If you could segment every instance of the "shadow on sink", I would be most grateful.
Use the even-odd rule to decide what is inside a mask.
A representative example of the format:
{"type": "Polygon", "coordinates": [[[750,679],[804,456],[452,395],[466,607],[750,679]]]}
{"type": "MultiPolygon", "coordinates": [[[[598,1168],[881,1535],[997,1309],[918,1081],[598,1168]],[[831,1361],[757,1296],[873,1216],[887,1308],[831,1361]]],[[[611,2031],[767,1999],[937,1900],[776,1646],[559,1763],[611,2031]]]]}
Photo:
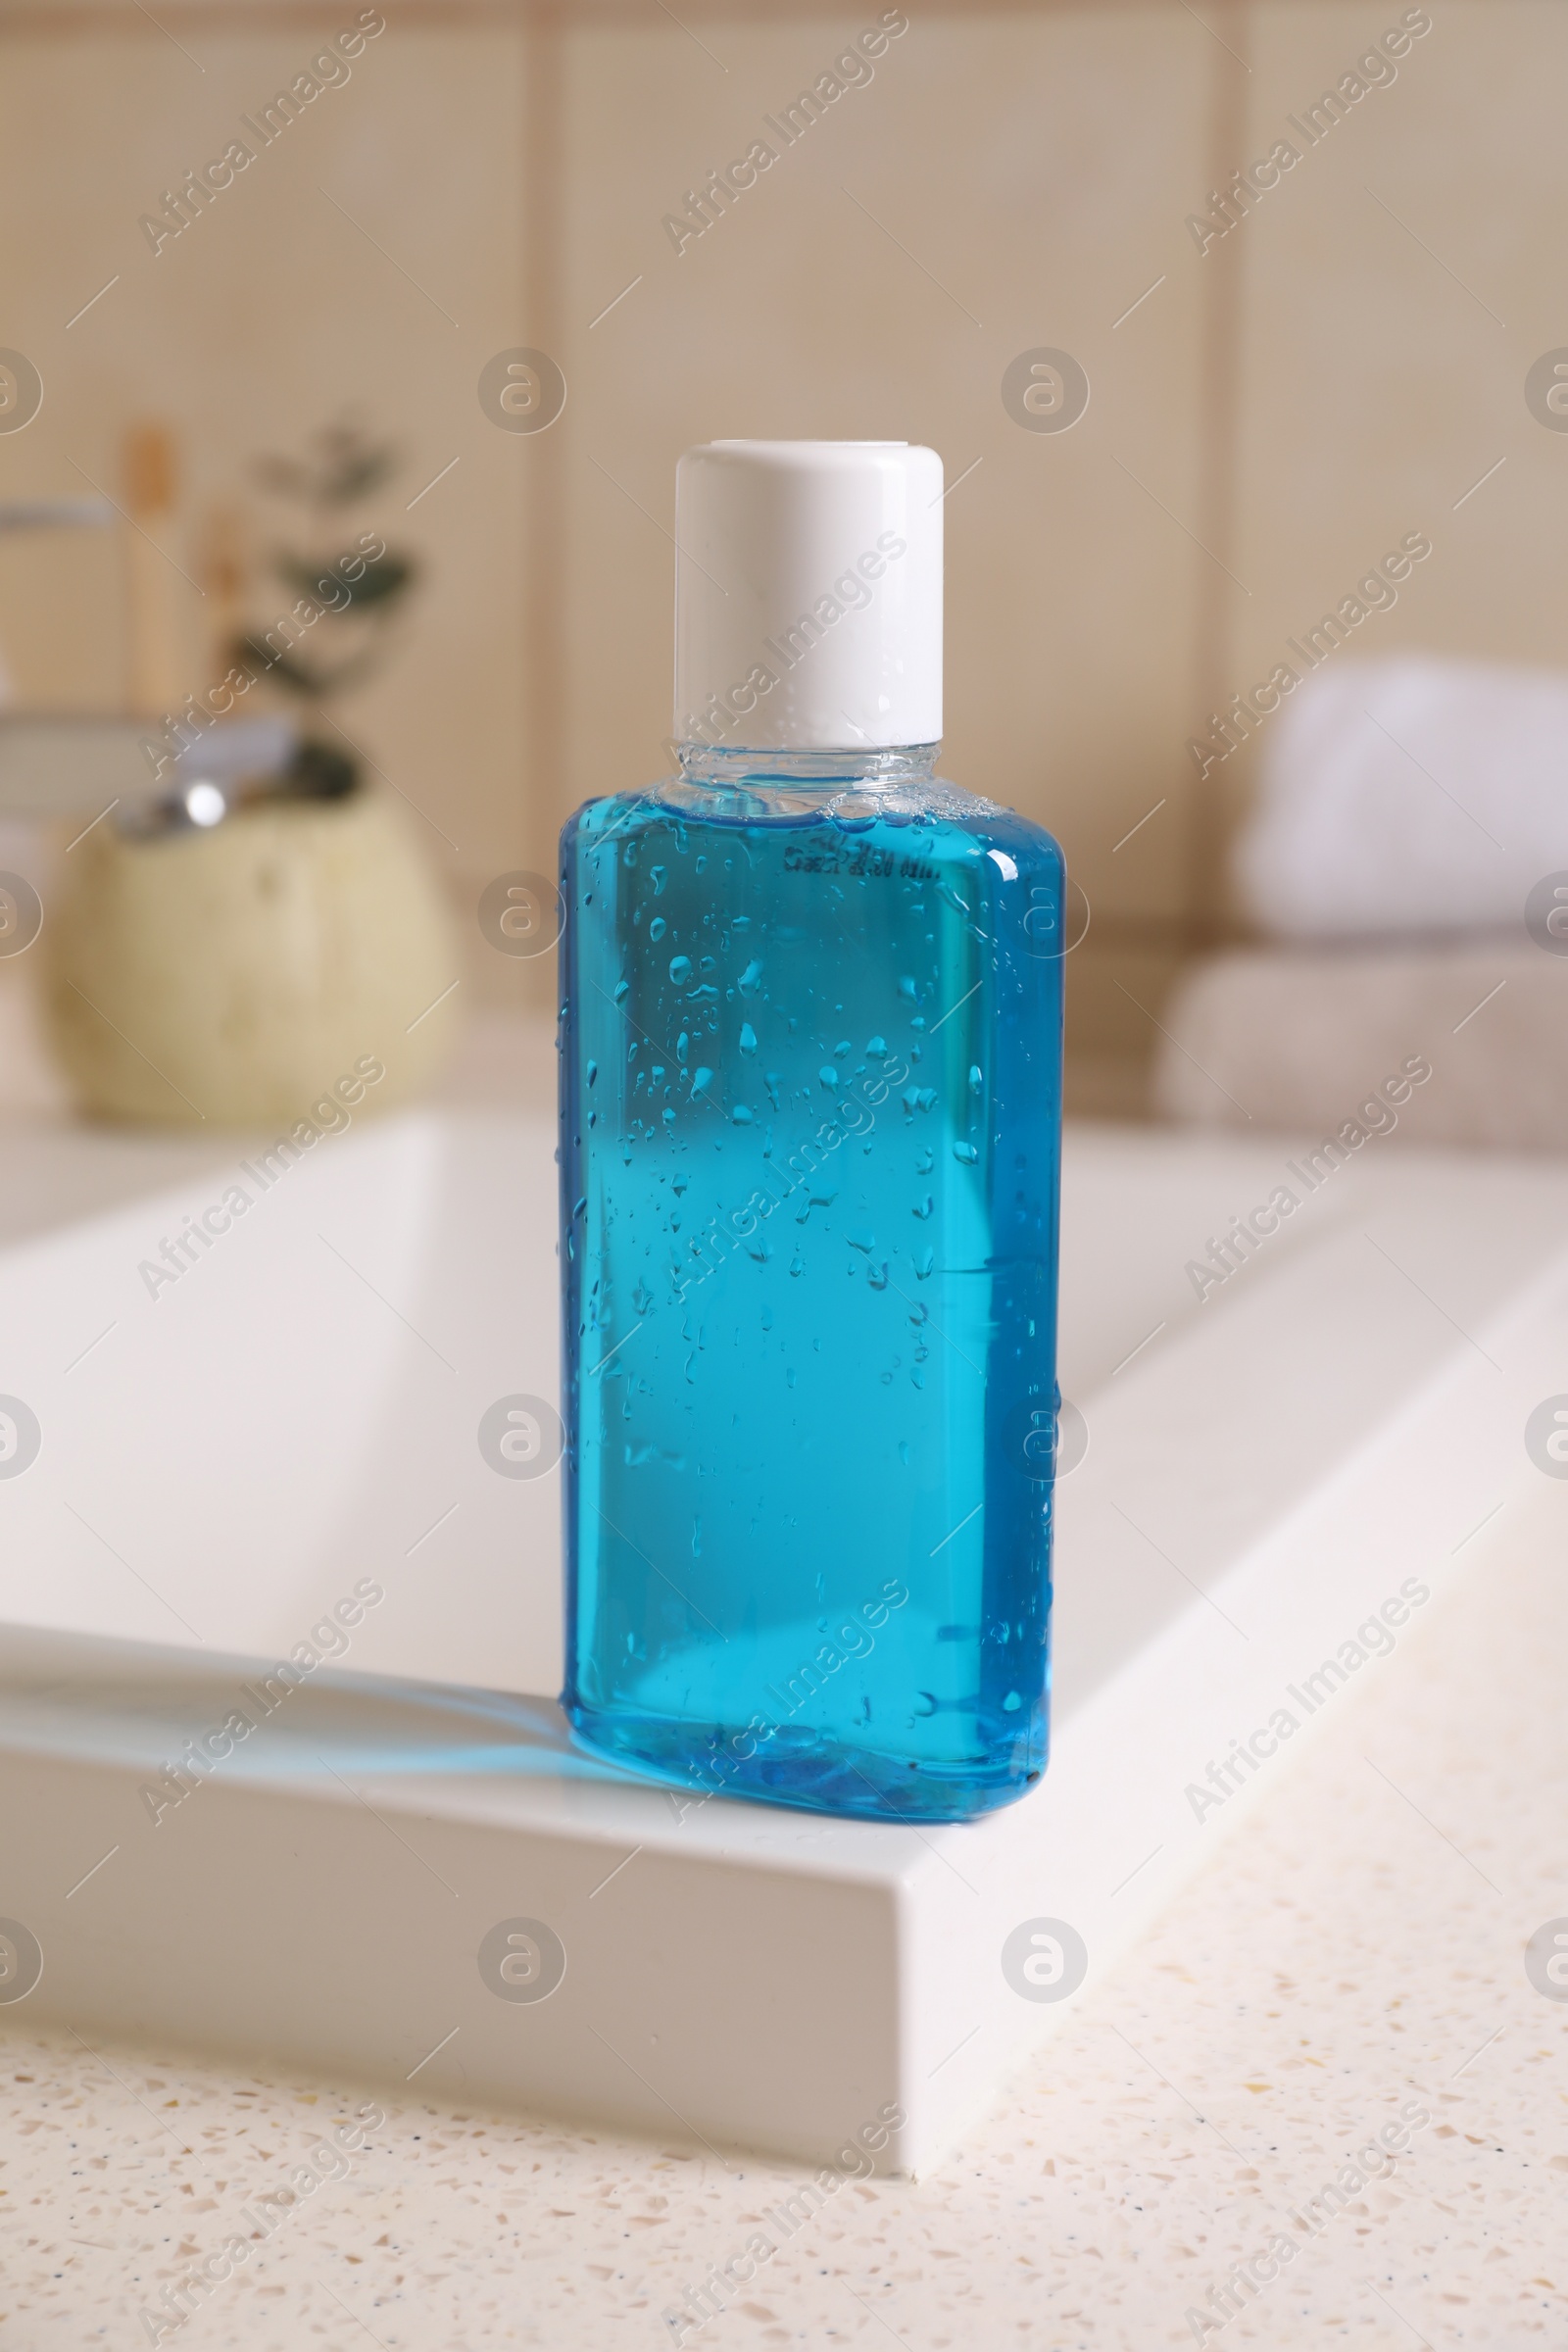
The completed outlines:
{"type": "Polygon", "coordinates": [[[649,1786],[637,1776],[576,1747],[555,1701],[319,1668],[296,1680],[275,1662],[239,1655],[198,1657],[187,1649],[10,1627],[0,1628],[0,1711],[7,1747],[121,1765],[147,1774],[149,1815],[157,1819],[160,1790],[174,1801],[212,1777],[271,1784],[328,1773],[362,1779],[410,1774],[526,1776],[649,1786]]]}

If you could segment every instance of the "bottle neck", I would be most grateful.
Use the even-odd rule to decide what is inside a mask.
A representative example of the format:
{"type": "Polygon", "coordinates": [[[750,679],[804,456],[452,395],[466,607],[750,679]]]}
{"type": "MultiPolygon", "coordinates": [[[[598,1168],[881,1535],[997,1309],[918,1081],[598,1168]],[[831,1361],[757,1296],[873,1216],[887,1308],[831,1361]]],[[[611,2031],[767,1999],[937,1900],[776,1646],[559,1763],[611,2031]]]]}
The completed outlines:
{"type": "Polygon", "coordinates": [[[878,749],[825,749],[749,750],[716,749],[690,740],[676,745],[682,778],[689,783],[736,788],[786,787],[793,793],[819,788],[826,797],[852,784],[866,789],[893,788],[932,780],[940,744],[932,743],[878,749]]]}

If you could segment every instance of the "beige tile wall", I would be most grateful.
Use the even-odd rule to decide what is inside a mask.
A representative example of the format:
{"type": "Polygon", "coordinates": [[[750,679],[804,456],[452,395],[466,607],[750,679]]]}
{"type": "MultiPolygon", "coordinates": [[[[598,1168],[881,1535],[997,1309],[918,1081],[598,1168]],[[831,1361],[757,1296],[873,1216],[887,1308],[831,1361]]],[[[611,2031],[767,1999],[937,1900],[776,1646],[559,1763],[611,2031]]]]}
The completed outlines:
{"type": "MultiPolygon", "coordinates": [[[[1411,647],[1551,665],[1568,659],[1568,434],[1544,429],[1526,409],[1523,379],[1538,354],[1568,344],[1560,225],[1568,199],[1568,157],[1559,126],[1568,71],[1568,14],[1552,0],[1433,0],[1430,31],[1413,42],[1392,84],[1371,89],[1314,148],[1285,127],[1405,15],[1404,0],[1330,0],[1327,5],[1257,10],[1245,163],[1286,134],[1303,158],[1227,240],[1245,266],[1235,568],[1252,594],[1228,590],[1229,684],[1244,689],[1287,655],[1283,644],[1335,606],[1387,548],[1412,529],[1429,535],[1434,551],[1402,586],[1398,605],[1360,623],[1337,661],[1411,647]]],[[[1231,798],[1244,803],[1256,756],[1237,754],[1231,798]]]]}
{"type": "MultiPolygon", "coordinates": [[[[354,23],[356,5],[268,30],[186,10],[171,15],[169,38],[142,20],[0,35],[0,181],[6,191],[9,296],[2,343],[25,351],[45,378],[44,408],[24,432],[0,435],[0,497],[120,489],[118,447],[128,420],[160,416],[175,427],[184,478],[179,513],[162,539],[173,563],[194,577],[206,509],[241,490],[256,452],[290,446],[329,416],[356,411],[401,445],[405,467],[362,520],[416,557],[426,576],[383,682],[344,705],[341,722],[429,818],[418,830],[448,872],[485,876],[520,854],[525,797],[520,761],[527,726],[524,568],[530,540],[526,448],[485,421],[474,394],[480,365],[496,348],[521,341],[524,278],[520,138],[526,92],[524,44],[515,30],[472,26],[453,36],[396,22],[182,234],[154,255],[137,221],[185,170],[219,154],[247,115],[307,67],[323,31],[354,23]],[[408,502],[455,457],[458,466],[409,513],[408,502]],[[73,313],[118,277],[73,327],[73,313]]],[[[102,539],[0,537],[0,641],[24,702],[114,704],[124,674],[116,546],[102,539]]],[[[189,686],[219,676],[202,596],[171,570],[189,686]]],[[[258,500],[254,525],[264,544],[297,518],[258,500]]]]}
{"type": "MultiPolygon", "coordinates": [[[[1537,352],[1567,342],[1554,242],[1566,166],[1554,120],[1568,46],[1561,0],[1433,0],[1433,30],[1231,235],[1200,255],[1185,220],[1403,13],[1404,0],[1151,0],[1120,6],[911,7],[909,28],[719,225],[677,256],[661,223],[710,166],[727,162],[879,12],[689,2],[676,20],[650,0],[571,11],[385,4],[389,29],[195,227],[155,259],[138,239],[137,215],[356,10],[171,4],[156,24],[129,6],[0,13],[0,172],[11,229],[4,341],[34,357],[48,387],[37,423],[0,441],[0,496],[109,485],[124,421],[162,413],[180,429],[188,495],[168,550],[189,569],[203,505],[238,482],[247,458],[351,407],[397,433],[408,466],[376,526],[418,553],[428,575],[394,667],[339,715],[429,820],[424,836],[462,897],[508,863],[549,864],[555,825],[578,798],[657,771],[668,722],[673,460],[685,444],[719,433],[891,435],[932,441],[950,468],[949,579],[949,771],[1053,823],[1095,910],[1070,992],[1079,1092],[1124,1098],[1175,964],[1223,914],[1222,832],[1250,788],[1250,752],[1200,781],[1186,747],[1217,698],[1248,684],[1404,529],[1429,529],[1436,553],[1364,641],[1558,659],[1564,559],[1554,523],[1568,445],[1526,413],[1522,376],[1537,352]],[[474,397],[483,362],[515,343],[552,350],[571,387],[561,422],[538,436],[500,433],[474,397]],[[1038,344],[1072,351],[1092,380],[1089,412],[1067,434],[1024,433],[999,398],[1005,363],[1038,344]],[[71,328],[64,322],[115,272],[120,281],[71,328]]],[[[0,639],[27,700],[113,703],[122,662],[115,550],[104,543],[0,540],[0,639]]],[[[192,684],[208,666],[201,600],[179,583],[192,684]]],[[[480,958],[475,982],[516,996],[547,975],[480,958]]]]}

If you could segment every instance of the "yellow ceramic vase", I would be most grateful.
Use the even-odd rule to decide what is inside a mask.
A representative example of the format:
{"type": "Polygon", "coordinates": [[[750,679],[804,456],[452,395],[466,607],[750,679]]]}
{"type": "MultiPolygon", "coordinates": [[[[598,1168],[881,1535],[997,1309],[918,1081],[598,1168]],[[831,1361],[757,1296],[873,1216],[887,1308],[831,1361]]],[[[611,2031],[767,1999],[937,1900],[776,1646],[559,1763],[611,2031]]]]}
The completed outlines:
{"type": "Polygon", "coordinates": [[[55,1050],[86,1113],[110,1120],[163,1125],[251,1128],[299,1121],[315,1101],[368,1061],[382,1068],[365,1106],[386,1107],[416,1093],[437,1067],[452,1034],[460,966],[454,927],[436,882],[398,809],[377,793],[362,789],[340,801],[274,801],[241,808],[214,827],[138,840],[100,823],[69,855],[43,928],[48,1017],[55,1050]]]}

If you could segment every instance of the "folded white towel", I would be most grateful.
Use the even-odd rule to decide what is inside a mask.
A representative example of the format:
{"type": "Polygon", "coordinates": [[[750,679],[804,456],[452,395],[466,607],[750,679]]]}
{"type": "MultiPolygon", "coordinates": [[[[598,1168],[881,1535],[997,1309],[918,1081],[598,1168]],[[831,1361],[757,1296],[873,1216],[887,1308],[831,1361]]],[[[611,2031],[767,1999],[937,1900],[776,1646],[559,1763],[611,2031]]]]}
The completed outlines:
{"type": "Polygon", "coordinates": [[[1162,1009],[1152,1099],[1161,1117],[1196,1125],[1333,1137],[1351,1120],[1364,1135],[1377,1134],[1376,1156],[1396,1124],[1400,1141],[1568,1154],[1568,1088],[1563,1081],[1568,1033],[1568,960],[1528,942],[1487,938],[1435,945],[1275,947],[1231,951],[1189,968],[1162,1009]],[[1375,1102],[1380,1089],[1400,1104],[1396,1112],[1375,1102]]]}
{"type": "Polygon", "coordinates": [[[1522,929],[1529,893],[1546,876],[1568,871],[1568,675],[1417,656],[1374,662],[1338,661],[1308,677],[1286,701],[1266,741],[1257,808],[1237,847],[1236,869],[1245,905],[1265,929],[1292,939],[1522,929]]]}

